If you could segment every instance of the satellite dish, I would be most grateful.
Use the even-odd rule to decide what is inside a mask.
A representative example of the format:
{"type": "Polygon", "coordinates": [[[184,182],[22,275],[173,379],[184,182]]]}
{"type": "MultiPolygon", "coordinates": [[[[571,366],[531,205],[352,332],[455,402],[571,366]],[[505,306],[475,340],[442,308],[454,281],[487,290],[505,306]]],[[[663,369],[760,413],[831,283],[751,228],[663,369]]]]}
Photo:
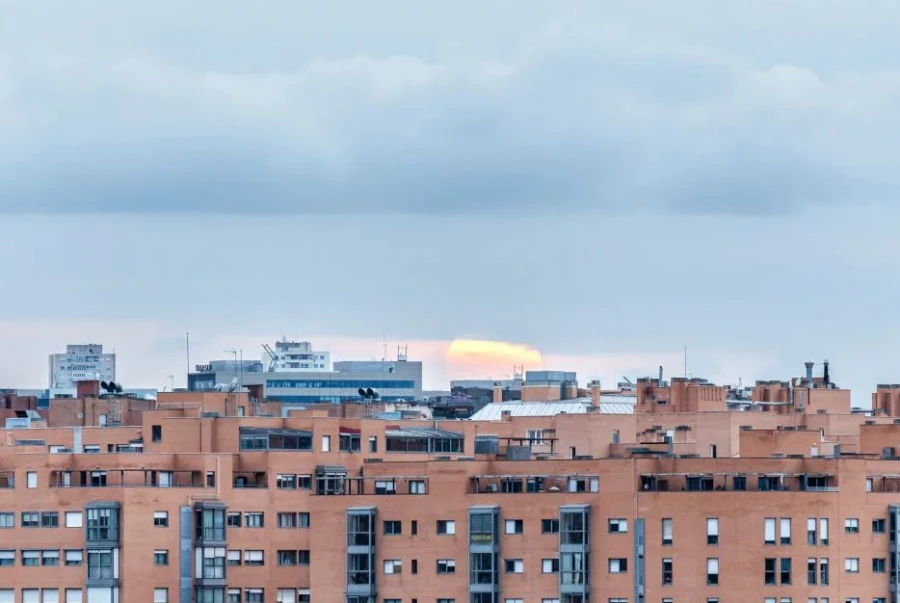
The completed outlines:
{"type": "Polygon", "coordinates": [[[367,391],[368,397],[374,400],[378,398],[379,396],[378,391],[371,388],[368,388],[367,391]]]}
{"type": "Polygon", "coordinates": [[[358,391],[359,395],[363,398],[365,398],[367,397],[367,393],[365,389],[363,388],[359,388],[358,391]]]}
{"type": "Polygon", "coordinates": [[[120,385],[122,384],[113,384],[116,393],[122,393],[123,391],[123,387],[120,385]]]}
{"type": "Polygon", "coordinates": [[[100,383],[100,387],[105,390],[108,390],[108,383],[105,381],[101,381],[100,383]]]}

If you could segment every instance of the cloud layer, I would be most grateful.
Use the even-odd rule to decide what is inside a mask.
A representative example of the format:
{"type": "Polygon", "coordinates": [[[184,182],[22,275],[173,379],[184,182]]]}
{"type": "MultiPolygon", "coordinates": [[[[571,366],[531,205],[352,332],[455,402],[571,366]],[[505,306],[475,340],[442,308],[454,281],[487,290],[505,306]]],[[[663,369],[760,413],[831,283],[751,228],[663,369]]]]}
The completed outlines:
{"type": "MultiPolygon", "coordinates": [[[[256,213],[450,213],[662,209],[680,212],[770,214],[813,203],[858,203],[884,199],[898,190],[900,71],[861,65],[836,70],[802,62],[768,60],[732,41],[654,29],[658,25],[613,2],[601,9],[590,4],[531,22],[505,36],[500,48],[442,49],[408,47],[373,52],[379,45],[309,51],[299,61],[260,60],[247,69],[232,42],[220,38],[224,59],[199,61],[196,52],[162,52],[134,22],[136,42],[68,47],[39,52],[12,36],[0,53],[0,212],[142,212],[183,211],[256,213]]],[[[247,31],[246,45],[263,41],[247,31]]],[[[173,26],[156,30],[163,40],[173,26]]],[[[185,26],[200,15],[188,12],[185,26]]]]}

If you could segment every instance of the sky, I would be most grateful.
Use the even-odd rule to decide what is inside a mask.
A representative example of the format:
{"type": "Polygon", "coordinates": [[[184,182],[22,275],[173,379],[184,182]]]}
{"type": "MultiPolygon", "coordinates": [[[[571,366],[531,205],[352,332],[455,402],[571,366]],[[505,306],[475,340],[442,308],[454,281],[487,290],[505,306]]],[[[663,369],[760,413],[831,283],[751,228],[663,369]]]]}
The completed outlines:
{"type": "Polygon", "coordinates": [[[806,360],[830,360],[835,381],[854,390],[854,404],[866,405],[876,383],[900,381],[897,316],[900,202],[900,68],[900,3],[886,0],[470,1],[448,3],[272,0],[263,7],[235,1],[124,3],[111,0],[0,0],[0,387],[39,387],[47,382],[47,355],[73,342],[98,342],[118,351],[119,378],[128,386],[184,385],[186,331],[191,333],[192,363],[225,357],[228,348],[259,358],[262,342],[281,337],[310,339],[339,359],[380,357],[402,345],[425,364],[426,387],[442,388],[451,377],[500,377],[511,372],[515,354],[487,354],[483,366],[447,355],[453,340],[507,342],[535,367],[578,371],[581,382],[654,374],[661,364],[669,376],[687,373],[725,384],[799,375],[806,360]]]}

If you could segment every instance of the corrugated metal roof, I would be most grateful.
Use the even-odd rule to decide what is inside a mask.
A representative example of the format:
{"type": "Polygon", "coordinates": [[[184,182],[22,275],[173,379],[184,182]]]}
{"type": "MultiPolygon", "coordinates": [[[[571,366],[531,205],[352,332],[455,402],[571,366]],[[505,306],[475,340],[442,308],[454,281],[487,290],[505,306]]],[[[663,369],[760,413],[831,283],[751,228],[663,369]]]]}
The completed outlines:
{"type": "MultiPolygon", "coordinates": [[[[489,403],[470,417],[470,420],[481,421],[499,421],[503,412],[508,411],[514,417],[524,416],[545,417],[554,416],[560,414],[584,414],[589,412],[590,398],[581,398],[577,400],[572,400],[548,402],[515,402],[489,403]]],[[[626,396],[602,396],[597,412],[604,414],[634,414],[634,397],[626,396]]]]}
{"type": "Polygon", "coordinates": [[[461,438],[465,436],[455,432],[431,428],[409,427],[401,427],[399,428],[390,428],[385,431],[385,435],[395,437],[422,438],[461,438]]]}

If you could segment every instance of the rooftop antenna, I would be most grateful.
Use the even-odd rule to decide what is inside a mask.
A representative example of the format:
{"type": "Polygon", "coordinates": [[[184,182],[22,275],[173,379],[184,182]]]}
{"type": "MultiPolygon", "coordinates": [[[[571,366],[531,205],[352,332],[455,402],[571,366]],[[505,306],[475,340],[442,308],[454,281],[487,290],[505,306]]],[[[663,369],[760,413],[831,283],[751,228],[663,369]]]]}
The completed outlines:
{"type": "Polygon", "coordinates": [[[190,365],[190,353],[189,332],[186,332],[186,387],[190,389],[189,385],[190,365]]]}
{"type": "Polygon", "coordinates": [[[687,357],[687,346],[684,346],[684,377],[686,381],[688,378],[687,357]]]}
{"type": "Polygon", "coordinates": [[[386,333],[383,330],[383,351],[382,362],[386,361],[387,355],[386,333]]]}
{"type": "Polygon", "coordinates": [[[405,345],[403,346],[398,345],[397,358],[397,362],[403,362],[407,360],[408,356],[408,346],[405,345]]]}

